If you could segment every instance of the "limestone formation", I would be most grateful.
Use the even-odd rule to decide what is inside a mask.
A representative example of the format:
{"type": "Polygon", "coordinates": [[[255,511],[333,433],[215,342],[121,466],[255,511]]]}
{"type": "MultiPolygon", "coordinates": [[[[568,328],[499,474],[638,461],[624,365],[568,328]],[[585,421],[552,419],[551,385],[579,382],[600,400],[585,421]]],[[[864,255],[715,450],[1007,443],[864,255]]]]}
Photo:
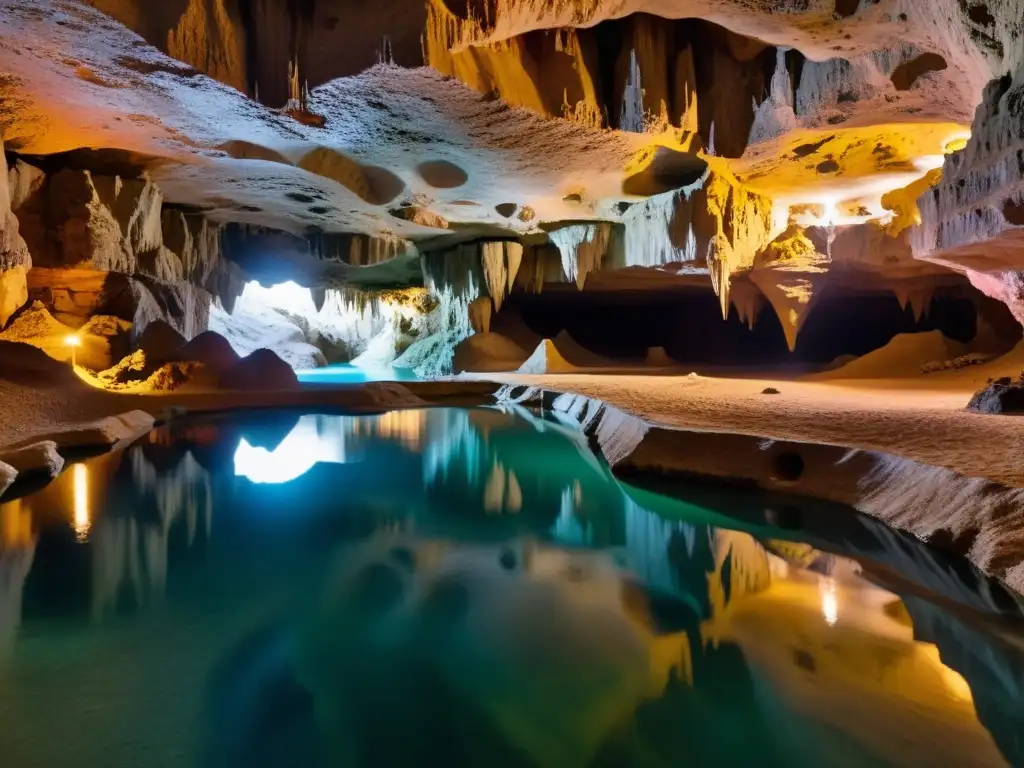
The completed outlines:
{"type": "MultiPolygon", "coordinates": [[[[690,4],[600,0],[579,7],[536,0],[504,0],[465,8],[443,0],[386,0],[372,9],[342,7],[334,0],[295,4],[201,0],[156,6],[133,0],[73,0],[75,25],[61,24],[66,8],[55,0],[11,0],[0,28],[1,95],[12,108],[4,129],[13,161],[3,196],[10,201],[0,251],[0,322],[29,300],[41,300],[57,321],[76,328],[98,313],[131,322],[136,339],[154,319],[168,321],[187,338],[207,330],[211,315],[228,336],[252,337],[261,323],[231,313],[247,279],[270,285],[292,281],[314,292],[312,316],[322,312],[328,290],[374,291],[423,285],[458,317],[449,327],[487,329],[480,297],[487,297],[494,322],[513,297],[565,282],[584,292],[681,284],[714,292],[724,320],[732,311],[751,328],[764,300],[780,317],[790,348],[822,290],[892,295],[921,323],[933,296],[948,291],[997,299],[1024,325],[1021,273],[1015,252],[1024,223],[1024,170],[1018,161],[1021,65],[1018,0],[982,10],[954,0],[909,3],[897,13],[883,4],[844,4],[841,11],[788,0],[695,0],[690,4]]],[[[319,362],[336,348],[286,318],[288,344],[311,345],[288,360],[319,362]]],[[[423,355],[423,338],[407,339],[423,355]]]]}
{"type": "MultiPolygon", "coordinates": [[[[19,232],[19,223],[12,211],[12,197],[8,184],[7,162],[5,156],[0,159],[0,329],[4,326],[13,313],[17,311],[28,299],[26,279],[28,269],[31,267],[31,259],[26,245],[19,232]]],[[[0,131],[0,155],[3,155],[4,144],[2,131],[0,131]]]]}

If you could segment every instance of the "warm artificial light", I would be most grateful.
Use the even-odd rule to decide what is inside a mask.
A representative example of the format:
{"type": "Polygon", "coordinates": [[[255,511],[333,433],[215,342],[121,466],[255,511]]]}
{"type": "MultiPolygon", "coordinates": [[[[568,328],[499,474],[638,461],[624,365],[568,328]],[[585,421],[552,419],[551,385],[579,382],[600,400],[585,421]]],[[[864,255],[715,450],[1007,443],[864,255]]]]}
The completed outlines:
{"type": "Polygon", "coordinates": [[[77,348],[81,346],[81,339],[75,335],[69,335],[64,338],[64,345],[71,349],[71,363],[73,368],[76,367],[76,354],[77,348]]]}
{"type": "Polygon", "coordinates": [[[838,603],[837,584],[834,578],[827,577],[823,577],[819,583],[819,590],[821,601],[821,607],[823,616],[826,622],[830,626],[834,626],[838,620],[838,603]]]}
{"type": "Polygon", "coordinates": [[[73,468],[73,507],[74,519],[73,523],[77,539],[83,542],[87,540],[91,524],[89,509],[88,484],[88,470],[84,464],[76,464],[73,468]]]}

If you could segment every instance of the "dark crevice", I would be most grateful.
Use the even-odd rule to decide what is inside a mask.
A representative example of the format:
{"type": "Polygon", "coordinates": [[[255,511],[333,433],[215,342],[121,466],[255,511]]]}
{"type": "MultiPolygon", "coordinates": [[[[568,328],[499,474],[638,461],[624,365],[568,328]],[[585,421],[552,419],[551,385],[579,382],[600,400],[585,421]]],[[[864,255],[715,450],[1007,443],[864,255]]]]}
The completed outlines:
{"type": "Polygon", "coordinates": [[[900,65],[892,72],[891,79],[896,89],[900,91],[910,90],[913,86],[917,79],[930,72],[944,70],[948,67],[946,60],[940,54],[928,52],[920,55],[900,65]]]}
{"type": "Polygon", "coordinates": [[[1004,217],[1008,223],[1017,226],[1024,226],[1024,201],[1010,199],[1004,200],[1002,211],[1004,217]]]}
{"type": "Polygon", "coordinates": [[[860,0],[836,0],[835,7],[835,15],[841,18],[847,18],[854,15],[859,10],[860,0]]]}
{"type": "Polygon", "coordinates": [[[845,355],[862,355],[886,345],[896,334],[938,330],[955,341],[970,342],[977,332],[979,313],[1007,349],[1021,337],[1004,305],[996,306],[967,285],[932,301],[924,318],[915,322],[912,310],[903,308],[892,293],[855,293],[836,287],[821,292],[806,319],[793,354],[788,351],[783,330],[773,309],[765,303],[760,310],[753,330],[748,329],[731,307],[728,320],[722,321],[717,297],[709,290],[686,288],[639,291],[577,291],[573,289],[548,287],[540,294],[513,293],[505,302],[516,309],[533,332],[550,339],[565,331],[581,346],[603,357],[640,364],[651,347],[663,347],[670,357],[681,364],[717,367],[819,367],[845,355]]]}

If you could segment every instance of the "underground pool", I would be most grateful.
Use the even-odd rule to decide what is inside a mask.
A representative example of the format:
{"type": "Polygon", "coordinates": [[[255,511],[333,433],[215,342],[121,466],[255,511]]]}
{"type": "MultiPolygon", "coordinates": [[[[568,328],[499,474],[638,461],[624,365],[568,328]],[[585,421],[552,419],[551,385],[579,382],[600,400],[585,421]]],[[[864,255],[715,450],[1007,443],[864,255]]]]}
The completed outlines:
{"type": "Polygon", "coordinates": [[[0,502],[0,753],[6,766],[206,767],[317,766],[837,766],[1022,764],[1024,628],[1017,599],[966,565],[846,508],[755,491],[685,482],[622,483],[592,454],[582,433],[552,418],[507,405],[474,409],[437,408],[352,416],[272,411],[182,418],[159,428],[129,449],[73,464],[53,482],[0,502]]]}

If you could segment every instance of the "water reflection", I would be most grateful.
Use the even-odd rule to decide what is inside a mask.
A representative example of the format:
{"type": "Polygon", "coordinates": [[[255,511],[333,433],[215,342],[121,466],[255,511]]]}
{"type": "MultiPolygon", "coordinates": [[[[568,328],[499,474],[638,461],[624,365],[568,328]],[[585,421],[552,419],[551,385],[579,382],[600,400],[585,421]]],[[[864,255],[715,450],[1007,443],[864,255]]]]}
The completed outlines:
{"type": "Polygon", "coordinates": [[[89,506],[88,472],[85,464],[77,464],[72,467],[74,490],[74,527],[78,541],[86,541],[91,527],[91,520],[89,506]]]}
{"type": "Polygon", "coordinates": [[[216,766],[449,764],[454,765],[865,765],[914,762],[979,766],[1021,762],[1024,715],[1024,636],[990,604],[995,591],[919,544],[841,509],[794,507],[747,492],[678,487],[674,498],[616,482],[578,433],[520,410],[431,409],[370,416],[260,415],[174,423],[134,449],[72,468],[42,492],[0,506],[0,652],[8,656],[0,681],[0,752],[44,764],[149,765],[148,755],[179,755],[168,764],[216,766]],[[88,728],[71,728],[62,741],[46,737],[53,717],[74,724],[73,712],[98,695],[101,704],[88,728]]]}
{"type": "Polygon", "coordinates": [[[279,484],[289,482],[301,476],[320,463],[342,464],[346,462],[345,433],[342,422],[335,418],[307,415],[299,418],[294,427],[277,446],[269,449],[261,445],[252,446],[244,436],[240,438],[234,454],[234,471],[237,476],[244,477],[255,483],[279,484]]]}

